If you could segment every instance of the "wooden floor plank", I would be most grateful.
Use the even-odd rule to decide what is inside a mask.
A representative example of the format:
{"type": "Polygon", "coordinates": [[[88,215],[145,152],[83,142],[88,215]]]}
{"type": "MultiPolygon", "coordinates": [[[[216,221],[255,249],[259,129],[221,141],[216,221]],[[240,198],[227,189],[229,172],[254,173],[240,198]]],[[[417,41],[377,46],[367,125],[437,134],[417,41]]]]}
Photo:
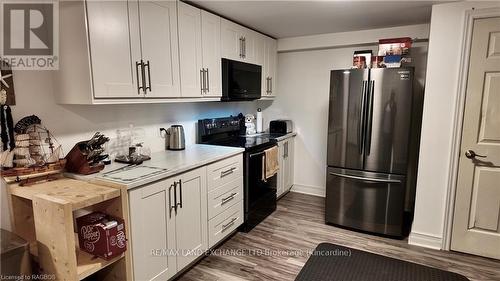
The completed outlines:
{"type": "Polygon", "coordinates": [[[289,193],[280,200],[276,211],[249,233],[237,233],[218,248],[217,252],[205,258],[184,274],[177,279],[183,281],[214,280],[294,280],[308,258],[307,253],[311,251],[321,242],[328,242],[429,266],[458,273],[467,277],[472,281],[485,281],[500,280],[500,261],[454,252],[440,251],[409,245],[406,240],[398,240],[355,232],[324,224],[324,198],[296,193],[289,193]],[[224,250],[238,254],[247,251],[240,255],[228,253],[224,254],[224,250]],[[296,249],[298,252],[289,252],[296,249]],[[265,250],[272,251],[267,254],[265,250]]]}

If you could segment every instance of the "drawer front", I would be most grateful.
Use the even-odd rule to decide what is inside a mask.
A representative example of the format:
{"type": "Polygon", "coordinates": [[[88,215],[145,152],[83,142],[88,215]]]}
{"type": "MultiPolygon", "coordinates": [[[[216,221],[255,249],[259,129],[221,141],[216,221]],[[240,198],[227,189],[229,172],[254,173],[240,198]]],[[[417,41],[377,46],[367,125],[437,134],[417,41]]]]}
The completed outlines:
{"type": "Polygon", "coordinates": [[[209,219],[213,218],[224,211],[237,202],[242,201],[243,197],[243,178],[241,177],[216,189],[208,193],[208,215],[209,219]]]}
{"type": "Polygon", "coordinates": [[[242,154],[240,154],[230,158],[217,162],[207,166],[208,184],[208,190],[209,192],[224,185],[233,181],[234,180],[243,176],[243,158],[242,154]]]}
{"type": "Polygon", "coordinates": [[[226,237],[240,226],[243,222],[243,213],[244,215],[243,206],[243,200],[238,202],[220,214],[209,221],[209,246],[210,248],[226,237]]]}

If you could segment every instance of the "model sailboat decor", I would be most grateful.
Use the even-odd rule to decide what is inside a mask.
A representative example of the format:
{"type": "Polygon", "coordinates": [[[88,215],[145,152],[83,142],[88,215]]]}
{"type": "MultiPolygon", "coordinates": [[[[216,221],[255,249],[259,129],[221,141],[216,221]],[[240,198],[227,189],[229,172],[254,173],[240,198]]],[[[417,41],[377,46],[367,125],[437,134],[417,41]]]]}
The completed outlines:
{"type": "Polygon", "coordinates": [[[24,118],[19,121],[14,128],[15,134],[15,147],[11,152],[13,155],[2,161],[2,175],[7,182],[18,181],[36,177],[46,176],[62,172],[64,168],[66,161],[63,157],[63,152],[61,146],[47,128],[41,125],[41,121],[37,116],[33,115],[24,118]]]}

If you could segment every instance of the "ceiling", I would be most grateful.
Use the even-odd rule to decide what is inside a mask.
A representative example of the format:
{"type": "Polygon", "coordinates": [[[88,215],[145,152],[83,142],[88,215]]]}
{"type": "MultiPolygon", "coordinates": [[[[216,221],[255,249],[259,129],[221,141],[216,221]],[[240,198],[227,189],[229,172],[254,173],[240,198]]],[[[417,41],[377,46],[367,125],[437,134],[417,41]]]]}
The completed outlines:
{"type": "Polygon", "coordinates": [[[274,37],[279,38],[318,34],[371,29],[425,23],[430,23],[431,7],[436,1],[325,1],[247,1],[228,0],[222,1],[199,0],[190,2],[198,6],[274,37]]]}

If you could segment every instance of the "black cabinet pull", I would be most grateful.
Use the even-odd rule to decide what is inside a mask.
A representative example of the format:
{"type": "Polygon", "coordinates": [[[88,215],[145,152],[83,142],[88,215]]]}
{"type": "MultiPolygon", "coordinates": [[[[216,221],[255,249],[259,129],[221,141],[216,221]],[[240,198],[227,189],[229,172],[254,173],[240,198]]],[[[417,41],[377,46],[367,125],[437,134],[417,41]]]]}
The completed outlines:
{"type": "MultiPolygon", "coordinates": [[[[172,211],[172,209],[176,209],[176,205],[172,206],[171,201],[172,201],[171,198],[171,191],[172,187],[175,187],[175,182],[173,185],[172,183],[168,189],[169,196],[168,201],[169,199],[169,217],[171,217],[172,211]]],[[[175,200],[175,188],[174,190],[174,202],[175,200]]]]}

